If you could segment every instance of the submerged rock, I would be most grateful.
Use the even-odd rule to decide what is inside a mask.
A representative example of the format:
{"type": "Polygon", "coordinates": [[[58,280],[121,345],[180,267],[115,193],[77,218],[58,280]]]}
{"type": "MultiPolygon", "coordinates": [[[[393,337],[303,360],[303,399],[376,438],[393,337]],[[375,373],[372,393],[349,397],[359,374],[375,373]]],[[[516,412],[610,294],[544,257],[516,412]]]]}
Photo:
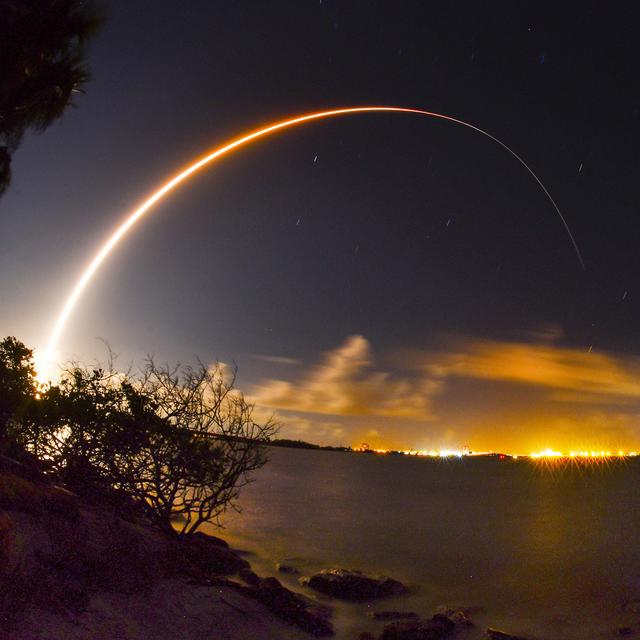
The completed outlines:
{"type": "Polygon", "coordinates": [[[443,605],[437,608],[437,615],[442,615],[444,616],[457,626],[463,626],[468,627],[473,625],[470,615],[469,610],[458,607],[450,607],[443,605]]]}
{"type": "Polygon", "coordinates": [[[386,626],[380,640],[441,640],[451,635],[455,627],[454,623],[444,616],[440,614],[436,614],[431,620],[427,621],[396,622],[386,626]]]}
{"type": "Polygon", "coordinates": [[[369,600],[406,593],[406,587],[399,581],[386,577],[373,578],[365,575],[360,572],[341,569],[333,569],[331,570],[324,570],[312,576],[300,578],[300,583],[322,593],[336,598],[355,601],[369,600]]]}

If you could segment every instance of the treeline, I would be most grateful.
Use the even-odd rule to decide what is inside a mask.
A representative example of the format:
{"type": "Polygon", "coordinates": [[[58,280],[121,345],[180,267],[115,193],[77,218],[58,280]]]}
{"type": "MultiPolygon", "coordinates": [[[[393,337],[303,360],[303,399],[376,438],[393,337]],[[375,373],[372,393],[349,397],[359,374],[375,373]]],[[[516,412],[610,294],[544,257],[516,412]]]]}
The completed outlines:
{"type": "Polygon", "coordinates": [[[343,451],[343,452],[352,451],[351,447],[345,446],[324,446],[300,440],[284,439],[273,439],[269,444],[273,446],[289,448],[307,449],[318,450],[343,451]]]}
{"type": "Polygon", "coordinates": [[[162,528],[189,536],[205,523],[219,524],[219,518],[227,509],[235,507],[240,488],[250,482],[252,473],[266,462],[266,446],[278,429],[271,419],[259,422],[254,417],[254,408],[234,386],[235,372],[227,373],[222,366],[159,366],[150,358],[137,373],[116,371],[112,362],[105,368],[72,364],[63,371],[59,382],[43,386],[38,384],[33,362],[33,352],[12,336],[0,341],[0,454],[34,465],[55,482],[88,499],[111,501],[115,504],[134,505],[162,528]]]}

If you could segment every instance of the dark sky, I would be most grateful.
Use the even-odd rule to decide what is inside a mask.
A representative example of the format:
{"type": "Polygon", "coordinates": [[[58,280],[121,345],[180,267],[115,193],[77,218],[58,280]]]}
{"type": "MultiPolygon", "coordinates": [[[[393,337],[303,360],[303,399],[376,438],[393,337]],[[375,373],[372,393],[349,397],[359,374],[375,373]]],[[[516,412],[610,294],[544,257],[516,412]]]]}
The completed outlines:
{"type": "Polygon", "coordinates": [[[503,140],[527,161],[559,203],[585,259],[583,272],[559,219],[532,177],[502,148],[464,127],[410,115],[361,114],[304,126],[246,148],[197,177],[163,203],[128,236],[85,293],[61,341],[61,357],[102,358],[101,336],[127,361],[154,352],[161,360],[218,359],[239,364],[241,386],[261,403],[281,412],[285,435],[326,442],[354,442],[364,438],[381,445],[502,447],[583,446],[633,447],[640,432],[640,370],[638,241],[640,233],[640,111],[638,18],[627,5],[596,2],[532,3],[321,1],[138,3],[106,1],[107,23],[89,51],[92,80],[76,107],[44,134],[27,138],[14,160],[14,184],[0,203],[0,330],[42,347],[70,287],[108,232],[158,184],[197,155],[242,132],[283,117],[332,107],[371,104],[408,106],[446,113],[477,125],[503,140]]]}

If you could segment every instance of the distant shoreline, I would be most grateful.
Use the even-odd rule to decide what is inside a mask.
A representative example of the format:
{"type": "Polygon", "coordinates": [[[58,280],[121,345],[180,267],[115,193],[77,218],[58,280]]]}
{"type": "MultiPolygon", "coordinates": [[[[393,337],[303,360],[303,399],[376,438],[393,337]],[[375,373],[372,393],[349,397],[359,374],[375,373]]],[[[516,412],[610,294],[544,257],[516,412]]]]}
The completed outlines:
{"type": "Polygon", "coordinates": [[[406,456],[410,458],[432,458],[436,459],[453,458],[497,458],[501,459],[518,457],[508,453],[493,452],[483,453],[471,453],[460,456],[450,455],[446,456],[424,455],[391,449],[382,451],[374,449],[353,449],[352,447],[342,446],[333,447],[316,444],[302,440],[289,440],[285,438],[269,441],[269,447],[281,447],[285,449],[306,449],[312,451],[339,451],[343,453],[358,453],[388,456],[406,456]]]}
{"type": "Polygon", "coordinates": [[[324,446],[300,440],[284,439],[277,439],[269,441],[268,446],[287,448],[302,449],[313,450],[321,450],[345,452],[355,452],[355,450],[348,446],[324,446]]]}
{"type": "Polygon", "coordinates": [[[401,456],[409,458],[418,458],[430,460],[463,460],[478,459],[487,460],[534,461],[542,464],[557,463],[562,464],[571,463],[588,464],[607,463],[615,461],[621,461],[628,462],[638,456],[636,452],[625,453],[595,452],[591,454],[566,454],[554,453],[554,455],[536,454],[513,454],[501,452],[471,452],[462,454],[451,452],[440,453],[434,452],[425,453],[420,451],[412,451],[353,448],[349,446],[326,446],[300,440],[284,439],[274,439],[267,444],[271,447],[308,450],[315,451],[327,451],[382,456],[401,456]]]}
{"type": "Polygon", "coordinates": [[[357,449],[349,446],[327,446],[315,444],[300,440],[278,439],[270,441],[268,446],[284,448],[324,451],[330,451],[374,455],[394,455],[432,459],[461,458],[484,458],[511,459],[519,457],[511,454],[497,452],[477,453],[471,453],[459,456],[453,455],[423,455],[419,453],[408,453],[404,451],[398,450],[357,449]]]}

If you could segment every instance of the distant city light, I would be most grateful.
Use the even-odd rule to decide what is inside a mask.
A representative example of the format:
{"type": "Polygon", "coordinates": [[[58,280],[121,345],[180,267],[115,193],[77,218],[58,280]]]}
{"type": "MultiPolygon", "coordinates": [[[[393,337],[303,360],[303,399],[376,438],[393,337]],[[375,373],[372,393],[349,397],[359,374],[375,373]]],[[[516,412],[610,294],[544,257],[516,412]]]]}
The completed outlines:
{"type": "Polygon", "coordinates": [[[538,452],[533,452],[528,455],[532,459],[551,459],[555,458],[576,459],[596,459],[619,458],[634,457],[638,455],[636,451],[631,451],[627,452],[623,450],[619,450],[615,453],[609,450],[579,450],[570,450],[568,454],[548,448],[538,452]]]}
{"type": "Polygon", "coordinates": [[[565,457],[563,453],[555,450],[548,448],[544,450],[539,452],[535,452],[531,453],[529,457],[534,459],[541,458],[558,458],[565,457]]]}
{"type": "Polygon", "coordinates": [[[638,452],[634,450],[630,451],[620,450],[613,452],[609,450],[571,450],[567,453],[550,448],[525,454],[514,454],[501,452],[487,451],[477,452],[471,451],[466,446],[461,449],[419,449],[397,450],[382,448],[372,448],[366,442],[352,450],[356,452],[365,452],[379,454],[399,454],[408,456],[446,459],[470,457],[496,457],[500,459],[508,458],[514,460],[522,459],[541,460],[571,460],[575,461],[584,460],[605,460],[611,458],[628,458],[638,456],[638,452]]]}

